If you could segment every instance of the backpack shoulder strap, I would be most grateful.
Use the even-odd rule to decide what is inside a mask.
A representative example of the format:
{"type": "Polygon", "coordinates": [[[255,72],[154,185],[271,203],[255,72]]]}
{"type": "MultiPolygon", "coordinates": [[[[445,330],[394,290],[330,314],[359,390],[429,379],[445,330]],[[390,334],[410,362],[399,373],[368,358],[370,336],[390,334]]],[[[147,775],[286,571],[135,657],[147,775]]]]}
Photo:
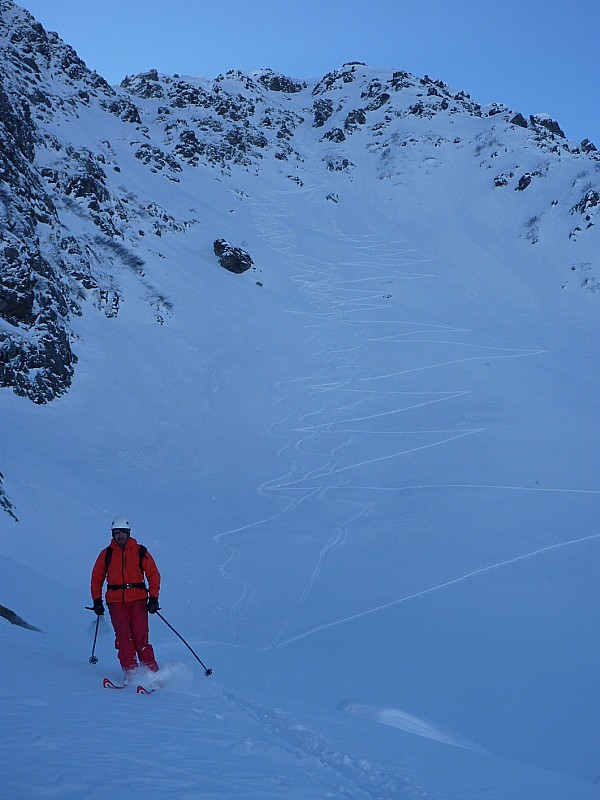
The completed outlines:
{"type": "MultiPolygon", "coordinates": [[[[105,572],[107,572],[112,556],[112,552],[113,548],[109,545],[105,551],[105,572]]],[[[143,560],[147,553],[147,548],[143,545],[139,545],[139,564],[141,569],[143,570],[143,560]]]]}
{"type": "Polygon", "coordinates": [[[147,553],[147,548],[143,545],[139,545],[139,562],[140,568],[143,572],[143,563],[142,563],[147,553]]]}

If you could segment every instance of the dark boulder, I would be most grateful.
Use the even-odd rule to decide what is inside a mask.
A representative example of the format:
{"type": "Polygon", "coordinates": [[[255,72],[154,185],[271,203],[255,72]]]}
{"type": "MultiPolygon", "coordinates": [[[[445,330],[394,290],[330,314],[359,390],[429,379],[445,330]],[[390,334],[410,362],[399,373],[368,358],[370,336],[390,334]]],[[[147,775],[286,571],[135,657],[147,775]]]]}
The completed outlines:
{"type": "Polygon", "coordinates": [[[533,178],[532,173],[525,173],[519,180],[517,187],[514,189],[517,191],[524,191],[530,184],[533,178]]]}
{"type": "Polygon", "coordinates": [[[214,243],[214,251],[219,261],[220,266],[227,270],[236,274],[241,274],[249,269],[253,266],[254,262],[250,255],[241,248],[235,247],[223,239],[217,239],[214,243]]]}

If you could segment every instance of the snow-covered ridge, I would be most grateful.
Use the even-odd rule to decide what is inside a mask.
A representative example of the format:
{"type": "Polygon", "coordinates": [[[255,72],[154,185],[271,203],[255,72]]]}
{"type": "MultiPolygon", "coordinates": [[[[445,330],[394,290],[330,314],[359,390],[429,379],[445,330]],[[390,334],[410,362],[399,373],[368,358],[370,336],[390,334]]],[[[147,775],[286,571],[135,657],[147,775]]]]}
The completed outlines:
{"type": "MultiPolygon", "coordinates": [[[[73,49],[8,0],[1,0],[0,55],[4,77],[0,116],[3,146],[4,280],[0,288],[1,348],[4,354],[0,383],[38,402],[48,401],[68,389],[76,360],[69,333],[69,315],[79,314],[87,297],[108,314],[117,313],[122,292],[107,266],[106,253],[135,269],[143,280],[143,257],[130,251],[144,244],[140,237],[184,232],[198,222],[193,213],[180,214],[167,199],[170,190],[153,180],[150,195],[142,196],[128,189],[139,162],[152,176],[193,189],[206,179],[193,168],[206,168],[235,183],[236,170],[251,171],[258,179],[267,168],[300,186],[315,169],[333,185],[327,195],[338,197],[336,172],[352,183],[357,169],[409,192],[409,173],[433,184],[432,164],[473,172],[481,189],[503,192],[504,213],[521,219],[522,233],[533,245],[543,241],[545,220],[553,209],[530,188],[543,183],[555,185],[550,203],[557,206],[565,237],[587,236],[600,206],[599,155],[592,142],[572,143],[546,114],[526,117],[499,104],[482,107],[465,92],[452,90],[443,82],[401,71],[380,71],[357,62],[347,64],[316,81],[303,81],[263,69],[249,76],[234,70],[210,80],[161,75],[154,70],[126,78],[115,89],[84,65],[73,49]],[[528,202],[522,203],[517,195],[527,189],[528,202]]],[[[596,264],[586,259],[565,266],[565,274],[574,267],[586,288],[596,288],[596,264]]],[[[159,321],[169,312],[151,286],[146,287],[159,321]]]]}
{"type": "MultiPolygon", "coordinates": [[[[341,173],[351,183],[360,161],[360,170],[409,190],[408,175],[420,171],[420,180],[435,182],[430,166],[447,168],[454,163],[474,173],[481,188],[503,192],[505,213],[522,218],[523,236],[534,245],[543,242],[545,219],[559,205],[560,226],[572,240],[588,234],[600,206],[598,171],[600,156],[591,141],[577,145],[566,140],[559,124],[542,114],[527,118],[497,103],[484,108],[463,91],[454,91],[440,81],[399,71],[382,71],[352,62],[313,82],[296,80],[264,69],[248,76],[234,69],[212,81],[161,75],[154,70],[128,77],[115,89],[86,67],[71,48],[8,0],[3,0],[0,33],[4,77],[1,107],[4,170],[5,276],[1,292],[3,366],[0,382],[41,403],[68,389],[77,357],[69,340],[69,315],[80,312],[86,296],[109,315],[118,313],[121,291],[106,266],[108,254],[136,270],[143,281],[143,258],[131,252],[142,244],[140,237],[184,232],[198,220],[169,209],[168,192],[155,183],[149,198],[126,189],[126,176],[140,163],[153,175],[191,188],[204,179],[189,168],[207,168],[234,182],[236,169],[253,172],[258,179],[267,166],[302,187],[308,170],[320,170],[324,182],[330,173],[341,173]],[[550,207],[536,195],[523,205],[517,195],[543,183],[555,185],[550,207]]],[[[596,290],[595,263],[584,260],[564,268],[582,274],[581,284],[596,290]]],[[[147,288],[160,321],[168,312],[151,286],[147,288]]]]}
{"type": "MultiPolygon", "coordinates": [[[[579,145],[567,140],[559,125],[547,115],[530,115],[529,119],[499,104],[482,107],[463,91],[452,91],[446,84],[428,77],[418,78],[406,72],[377,70],[358,63],[350,63],[310,84],[265,71],[248,76],[234,69],[212,81],[160,75],[154,70],[126,78],[120,86],[138,100],[154,100],[143,107],[143,116],[148,128],[165,130],[165,144],[176,142],[174,154],[195,164],[207,156],[207,147],[201,143],[211,134],[223,134],[228,121],[239,135],[240,150],[211,151],[208,160],[223,167],[233,161],[249,166],[253,158],[262,158],[261,151],[275,145],[274,156],[283,161],[289,157],[304,160],[309,154],[296,152],[288,145],[294,131],[304,123],[310,122],[313,128],[323,128],[312,141],[341,143],[359,129],[376,138],[384,137],[397,121],[418,117],[424,122],[442,114],[447,124],[455,114],[484,119],[495,117],[494,124],[528,129],[530,141],[544,151],[558,155],[565,153],[589,155],[594,160],[600,159],[594,145],[587,140],[579,145]],[[193,140],[197,149],[189,147],[193,140]]],[[[420,129],[421,139],[429,130],[425,123],[420,129]]],[[[481,125],[481,132],[490,127],[481,125]]]]}

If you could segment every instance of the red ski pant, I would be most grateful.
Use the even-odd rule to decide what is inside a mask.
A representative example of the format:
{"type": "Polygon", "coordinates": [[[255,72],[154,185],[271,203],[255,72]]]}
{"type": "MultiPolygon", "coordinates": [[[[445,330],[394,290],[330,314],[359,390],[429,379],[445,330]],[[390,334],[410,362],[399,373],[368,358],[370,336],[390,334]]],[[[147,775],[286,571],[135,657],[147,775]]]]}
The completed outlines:
{"type": "Polygon", "coordinates": [[[153,648],[149,643],[148,613],[145,598],[129,602],[121,603],[109,603],[108,607],[115,634],[115,646],[118,652],[118,657],[123,670],[128,671],[138,668],[138,661],[152,671],[158,671],[158,665],[155,659],[153,648]]]}

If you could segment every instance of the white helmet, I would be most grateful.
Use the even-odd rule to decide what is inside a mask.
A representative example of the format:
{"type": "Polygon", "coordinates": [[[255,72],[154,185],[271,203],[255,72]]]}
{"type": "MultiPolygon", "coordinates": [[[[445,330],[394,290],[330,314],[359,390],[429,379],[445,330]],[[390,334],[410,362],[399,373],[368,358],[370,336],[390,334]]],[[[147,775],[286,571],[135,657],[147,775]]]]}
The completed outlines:
{"type": "Polygon", "coordinates": [[[111,526],[111,530],[113,531],[117,529],[125,529],[129,531],[131,530],[131,525],[129,521],[126,517],[122,516],[118,516],[113,519],[111,526]]]}

